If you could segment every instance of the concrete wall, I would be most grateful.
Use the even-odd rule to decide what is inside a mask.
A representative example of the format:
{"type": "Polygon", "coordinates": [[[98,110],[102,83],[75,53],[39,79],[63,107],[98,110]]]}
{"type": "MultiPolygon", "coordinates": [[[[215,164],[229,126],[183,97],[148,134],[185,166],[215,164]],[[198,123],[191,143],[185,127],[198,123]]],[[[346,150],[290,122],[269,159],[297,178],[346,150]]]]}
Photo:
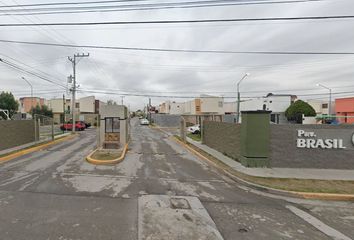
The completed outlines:
{"type": "Polygon", "coordinates": [[[271,125],[270,160],[270,166],[273,167],[296,168],[312,168],[335,169],[354,169],[354,126],[350,125],[340,125],[336,126],[330,125],[271,125]],[[324,149],[318,148],[314,149],[302,148],[297,148],[298,130],[303,130],[315,133],[316,137],[307,137],[314,139],[343,139],[343,143],[346,149],[324,149]]]}
{"type": "Polygon", "coordinates": [[[222,122],[218,122],[204,121],[204,143],[208,146],[215,149],[220,152],[236,160],[238,160],[240,156],[240,137],[241,125],[239,124],[228,123],[222,122]]]}
{"type": "Polygon", "coordinates": [[[36,141],[35,140],[35,128],[34,121],[30,120],[14,120],[10,121],[0,121],[0,150],[2,150],[22,145],[36,141]]]}
{"type": "Polygon", "coordinates": [[[180,122],[181,116],[179,115],[160,114],[151,114],[152,121],[157,125],[161,127],[178,127],[180,126],[180,122]]]}

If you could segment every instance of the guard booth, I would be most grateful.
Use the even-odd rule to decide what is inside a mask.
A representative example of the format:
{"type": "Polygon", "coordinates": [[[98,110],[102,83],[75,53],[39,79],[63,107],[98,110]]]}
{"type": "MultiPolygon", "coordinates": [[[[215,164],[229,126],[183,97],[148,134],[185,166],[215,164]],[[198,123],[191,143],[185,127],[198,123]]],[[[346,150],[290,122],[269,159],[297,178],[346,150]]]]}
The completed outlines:
{"type": "Polygon", "coordinates": [[[122,105],[105,105],[100,107],[100,116],[99,139],[99,148],[106,149],[118,149],[123,148],[128,141],[128,111],[126,106],[122,105]]]}

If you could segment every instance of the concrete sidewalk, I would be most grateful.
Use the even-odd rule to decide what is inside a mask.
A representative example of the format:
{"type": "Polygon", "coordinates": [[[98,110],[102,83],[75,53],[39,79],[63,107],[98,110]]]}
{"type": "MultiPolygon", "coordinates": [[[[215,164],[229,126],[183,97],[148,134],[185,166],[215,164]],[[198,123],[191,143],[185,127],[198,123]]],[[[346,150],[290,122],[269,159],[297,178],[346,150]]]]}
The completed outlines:
{"type": "Polygon", "coordinates": [[[187,141],[191,144],[197,147],[211,155],[221,161],[225,164],[237,171],[248,175],[257,177],[278,178],[308,179],[325,180],[349,180],[354,181],[354,170],[323,169],[285,168],[249,168],[245,167],[238,162],[211,148],[205,145],[191,139],[187,137],[187,141]]]}

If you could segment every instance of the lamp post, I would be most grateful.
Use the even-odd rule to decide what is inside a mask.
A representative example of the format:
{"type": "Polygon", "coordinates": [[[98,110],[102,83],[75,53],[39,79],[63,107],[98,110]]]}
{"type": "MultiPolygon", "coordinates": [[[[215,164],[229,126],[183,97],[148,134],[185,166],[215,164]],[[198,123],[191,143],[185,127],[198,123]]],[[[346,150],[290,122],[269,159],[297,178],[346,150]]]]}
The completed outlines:
{"type": "Polygon", "coordinates": [[[31,110],[33,107],[33,87],[31,83],[24,77],[22,77],[23,80],[27,82],[30,86],[31,90],[31,110]]]}
{"type": "Polygon", "coordinates": [[[329,98],[328,111],[328,115],[331,116],[332,108],[332,102],[331,104],[332,100],[332,89],[328,87],[321,84],[315,84],[319,87],[321,87],[326,89],[329,90],[329,98]]]}
{"type": "Polygon", "coordinates": [[[237,111],[236,122],[239,123],[240,115],[240,93],[239,88],[241,83],[246,77],[250,75],[250,73],[246,73],[237,84],[237,111]]]}

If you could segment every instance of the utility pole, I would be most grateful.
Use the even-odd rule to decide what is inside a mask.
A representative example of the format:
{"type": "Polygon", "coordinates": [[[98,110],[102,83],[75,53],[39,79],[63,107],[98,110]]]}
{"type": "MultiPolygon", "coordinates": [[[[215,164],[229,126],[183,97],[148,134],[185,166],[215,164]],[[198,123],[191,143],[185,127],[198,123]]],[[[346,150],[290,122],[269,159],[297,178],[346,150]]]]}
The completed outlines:
{"type": "MultiPolygon", "coordinates": [[[[65,123],[65,96],[63,93],[63,118],[62,119],[64,125],[65,123]]],[[[63,132],[64,134],[64,129],[63,132]]]]}
{"type": "Polygon", "coordinates": [[[149,98],[149,106],[148,110],[149,114],[149,122],[151,122],[151,98],[149,98]]]}
{"type": "Polygon", "coordinates": [[[76,86],[76,70],[77,58],[89,57],[89,53],[87,54],[81,54],[77,53],[79,54],[74,54],[74,57],[68,57],[68,59],[71,63],[72,61],[73,71],[73,79],[72,96],[72,133],[75,133],[75,104],[76,86]]]}
{"type": "MultiPolygon", "coordinates": [[[[33,88],[32,84],[24,77],[21,78],[28,83],[31,89],[31,109],[29,110],[33,110],[33,88]]],[[[32,111],[31,115],[33,115],[33,111],[32,111]]]]}
{"type": "Polygon", "coordinates": [[[241,82],[248,76],[250,75],[250,73],[246,73],[237,84],[237,110],[236,123],[239,123],[240,117],[240,100],[241,102],[240,95],[240,88],[239,90],[241,82]]]}

